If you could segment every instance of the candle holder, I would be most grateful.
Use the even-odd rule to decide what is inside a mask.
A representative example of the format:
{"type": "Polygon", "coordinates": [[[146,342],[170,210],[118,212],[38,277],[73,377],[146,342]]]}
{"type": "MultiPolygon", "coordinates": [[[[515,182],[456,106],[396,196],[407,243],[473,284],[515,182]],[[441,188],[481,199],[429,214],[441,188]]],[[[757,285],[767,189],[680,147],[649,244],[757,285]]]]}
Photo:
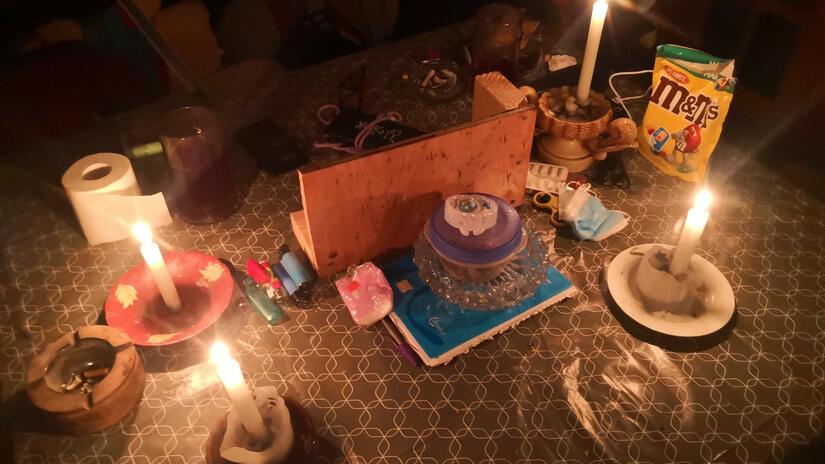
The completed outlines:
{"type": "Polygon", "coordinates": [[[294,464],[312,462],[310,458],[317,453],[318,445],[311,417],[300,404],[288,398],[279,396],[275,387],[262,387],[254,390],[256,401],[262,416],[270,427],[271,439],[267,445],[255,447],[255,445],[248,444],[249,449],[237,454],[244,454],[246,459],[231,461],[222,456],[221,449],[249,441],[239,419],[234,421],[232,409],[218,421],[209,436],[206,446],[206,464],[232,464],[236,463],[251,464],[294,464]],[[286,410],[290,431],[279,430],[277,424],[284,419],[281,415],[286,410]],[[292,437],[286,450],[273,448],[284,445],[284,435],[290,432],[292,437]],[[230,433],[232,443],[224,443],[227,439],[227,433],[230,433]]]}
{"type": "Polygon", "coordinates": [[[699,337],[715,333],[724,327],[734,315],[735,299],[731,286],[719,269],[705,259],[695,254],[691,256],[688,270],[684,276],[673,276],[668,271],[674,246],[659,244],[643,244],[626,249],[613,259],[606,271],[606,278],[609,292],[621,311],[640,325],[657,332],[678,337],[699,337]]]}
{"type": "Polygon", "coordinates": [[[234,285],[229,270],[216,257],[193,251],[173,251],[163,255],[170,274],[179,294],[182,305],[177,310],[166,307],[147,266],[142,263],[125,273],[111,289],[104,306],[107,324],[124,331],[137,346],[159,346],[173,344],[194,336],[212,325],[220,316],[230,303],[234,285]]]}
{"type": "Polygon", "coordinates": [[[610,103],[603,95],[591,90],[588,105],[579,105],[575,98],[577,87],[561,86],[542,93],[538,103],[538,126],[543,135],[539,136],[537,147],[537,155],[544,162],[569,168],[569,172],[582,172],[595,160],[603,160],[608,153],[638,146],[636,139],[637,131],[635,123],[628,118],[614,118],[610,103]]]}
{"type": "Polygon", "coordinates": [[[98,432],[112,426],[128,415],[140,401],[145,384],[145,373],[142,361],[128,336],[115,328],[104,326],[88,326],[61,337],[50,343],[45,350],[33,359],[26,372],[26,391],[33,405],[44,414],[47,424],[57,432],[74,435],[98,432]]]}

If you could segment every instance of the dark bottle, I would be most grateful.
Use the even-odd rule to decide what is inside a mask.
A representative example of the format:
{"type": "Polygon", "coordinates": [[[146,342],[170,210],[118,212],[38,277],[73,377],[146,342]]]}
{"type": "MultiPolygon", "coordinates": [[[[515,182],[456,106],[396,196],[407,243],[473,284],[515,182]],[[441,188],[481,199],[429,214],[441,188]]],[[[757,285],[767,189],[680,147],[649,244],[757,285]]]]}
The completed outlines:
{"type": "Polygon", "coordinates": [[[226,139],[217,116],[206,107],[183,107],[175,110],[164,116],[159,126],[160,138],[169,161],[172,175],[171,187],[168,192],[169,200],[177,214],[186,221],[192,223],[211,223],[227,218],[237,210],[241,204],[226,144],[226,139]]]}
{"type": "Polygon", "coordinates": [[[512,82],[517,82],[516,75],[522,31],[523,11],[510,5],[494,3],[484,6],[478,10],[474,21],[474,28],[471,54],[473,75],[495,71],[499,71],[512,82]]]}

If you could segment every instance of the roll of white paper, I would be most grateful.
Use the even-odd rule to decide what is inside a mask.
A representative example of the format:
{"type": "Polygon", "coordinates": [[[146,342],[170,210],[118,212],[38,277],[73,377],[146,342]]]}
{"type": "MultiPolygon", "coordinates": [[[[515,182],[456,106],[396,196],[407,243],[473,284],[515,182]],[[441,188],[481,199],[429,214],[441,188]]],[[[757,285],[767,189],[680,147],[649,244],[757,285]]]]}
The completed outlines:
{"type": "Polygon", "coordinates": [[[84,157],[73,164],[63,175],[62,183],[75,212],[84,234],[91,245],[95,245],[120,240],[131,236],[130,229],[135,222],[143,221],[153,228],[170,223],[171,217],[162,193],[142,196],[129,159],[125,156],[113,153],[99,153],[84,157]]]}

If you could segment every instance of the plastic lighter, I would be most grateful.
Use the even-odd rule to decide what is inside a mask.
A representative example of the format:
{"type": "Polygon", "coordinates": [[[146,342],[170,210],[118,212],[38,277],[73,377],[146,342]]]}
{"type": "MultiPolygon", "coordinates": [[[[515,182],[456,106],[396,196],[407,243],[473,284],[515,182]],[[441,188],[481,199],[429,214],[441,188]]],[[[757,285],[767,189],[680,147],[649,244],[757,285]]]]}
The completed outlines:
{"type": "Polygon", "coordinates": [[[280,302],[288,297],[278,277],[274,275],[268,263],[264,262],[258,262],[251,258],[247,260],[247,273],[256,283],[262,286],[269,298],[280,302]]]}
{"type": "Polygon", "coordinates": [[[241,284],[241,288],[247,299],[270,325],[278,324],[283,318],[283,311],[281,307],[272,301],[263,289],[252,280],[252,278],[247,276],[243,280],[241,284]]]}
{"type": "Polygon", "coordinates": [[[304,309],[308,309],[311,305],[311,297],[307,287],[303,286],[299,288],[290,275],[281,263],[271,264],[271,268],[281,281],[287,293],[295,302],[297,307],[304,309]]]}

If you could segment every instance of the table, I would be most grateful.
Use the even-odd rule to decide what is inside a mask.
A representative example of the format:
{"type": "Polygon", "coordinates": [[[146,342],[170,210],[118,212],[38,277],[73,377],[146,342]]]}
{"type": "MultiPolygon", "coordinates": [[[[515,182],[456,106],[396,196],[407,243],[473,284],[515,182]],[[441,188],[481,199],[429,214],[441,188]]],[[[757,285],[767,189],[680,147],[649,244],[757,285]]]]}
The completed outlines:
{"type": "MultiPolygon", "coordinates": [[[[319,462],[382,463],[709,462],[777,462],[800,453],[796,449],[823,430],[825,400],[825,207],[723,142],[713,157],[721,162],[713,187],[717,198],[700,252],[720,268],[735,290],[738,312],[734,327],[715,345],[691,353],[684,344],[667,349],[634,338],[605,301],[601,273],[612,257],[629,246],[651,242],[676,242],[674,226],[687,210],[694,186],[666,177],[635,153],[625,157],[633,188],[626,190],[598,189],[604,205],[630,213],[630,226],[601,243],[578,242],[560,233],[554,243],[557,264],[582,292],[439,368],[413,368],[398,358],[383,331],[355,327],[330,280],[321,281],[314,290],[312,310],[289,310],[289,321],[272,327],[248,309],[230,309],[209,333],[177,346],[139,350],[149,372],[142,404],[123,422],[105,432],[83,437],[59,437],[38,433],[25,417],[13,416],[15,463],[200,463],[209,430],[230,404],[206,362],[207,345],[217,336],[231,343],[251,384],[273,385],[309,410],[324,445],[319,462]]],[[[2,171],[0,290],[0,381],[7,406],[22,386],[26,364],[52,339],[98,320],[108,290],[123,272],[141,261],[137,247],[127,241],[90,247],[74,227],[56,182],[47,188],[18,169],[2,171]]],[[[391,69],[408,55],[457,38],[450,28],[256,83],[251,93],[224,101],[223,109],[245,115],[226,121],[237,127],[268,114],[305,147],[321,133],[313,110],[335,99],[339,78],[363,62],[371,78],[367,111],[399,110],[410,125],[429,131],[468,120],[471,104],[467,96],[443,105],[432,105],[395,92],[391,69]]],[[[242,265],[248,257],[273,259],[279,245],[292,240],[288,214],[301,208],[295,172],[279,176],[258,174],[241,210],[225,222],[195,226],[178,221],[157,231],[162,243],[174,248],[199,250],[242,265]]],[[[83,156],[82,149],[111,134],[102,129],[77,141],[50,145],[43,157],[83,156]]],[[[551,230],[547,216],[526,206],[519,210],[537,229],[551,230]]]]}

